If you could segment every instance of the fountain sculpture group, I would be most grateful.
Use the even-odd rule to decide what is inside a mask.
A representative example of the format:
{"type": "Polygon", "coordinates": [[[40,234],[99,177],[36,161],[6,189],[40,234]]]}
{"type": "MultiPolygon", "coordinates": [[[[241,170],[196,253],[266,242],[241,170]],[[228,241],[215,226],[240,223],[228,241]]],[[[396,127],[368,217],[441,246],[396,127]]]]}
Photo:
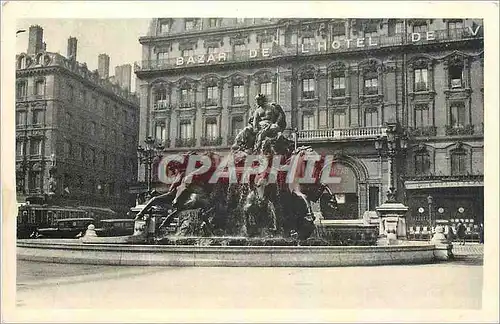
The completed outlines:
{"type": "MultiPolygon", "coordinates": [[[[264,95],[260,94],[256,98],[257,105],[247,125],[236,137],[231,149],[230,157],[234,163],[237,181],[229,181],[230,175],[221,178],[213,184],[209,181],[223,157],[211,152],[201,153],[212,161],[211,168],[206,172],[198,175],[196,170],[189,175],[187,169],[188,156],[200,154],[193,152],[186,153],[184,162],[170,162],[167,169],[176,176],[168,191],[149,200],[144,209],[135,218],[144,222],[143,228],[135,228],[140,233],[149,227],[157,239],[162,236],[187,237],[211,237],[286,238],[304,240],[309,239],[315,228],[314,223],[315,218],[310,203],[320,201],[320,208],[323,215],[332,213],[336,206],[336,201],[328,186],[318,180],[311,183],[299,183],[296,178],[291,182],[284,172],[276,172],[276,181],[270,180],[272,172],[269,167],[262,172],[250,176],[249,181],[240,181],[244,175],[246,158],[250,156],[260,156],[272,165],[273,158],[279,157],[280,166],[290,164],[293,157],[299,159],[296,177],[304,176],[305,161],[308,155],[318,155],[309,147],[296,147],[295,143],[284,136],[283,132],[286,127],[285,115],[281,105],[269,103],[264,95]],[[154,210],[159,208],[169,211],[160,224],[152,225],[154,210]],[[175,220],[176,227],[170,232],[166,231],[175,220]]],[[[314,167],[313,178],[320,179],[324,161],[320,159],[314,167]]]]}

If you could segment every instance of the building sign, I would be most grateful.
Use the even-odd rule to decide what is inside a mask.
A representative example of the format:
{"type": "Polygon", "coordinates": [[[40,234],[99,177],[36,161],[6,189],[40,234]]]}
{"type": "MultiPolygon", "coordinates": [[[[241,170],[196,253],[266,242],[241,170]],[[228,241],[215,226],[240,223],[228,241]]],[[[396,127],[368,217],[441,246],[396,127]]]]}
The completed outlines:
{"type": "Polygon", "coordinates": [[[483,181],[460,181],[438,182],[439,181],[432,182],[405,181],[405,189],[420,189],[439,188],[443,188],[466,187],[480,187],[484,186],[483,181]]]}
{"type": "MultiPolygon", "coordinates": [[[[383,37],[370,37],[353,38],[342,40],[334,40],[329,47],[326,41],[321,41],[310,45],[304,44],[297,45],[297,51],[300,54],[315,53],[320,53],[333,50],[374,47],[382,45],[398,45],[397,40],[392,37],[388,37],[388,43],[383,42],[383,37]]],[[[230,52],[224,52],[198,55],[181,57],[176,57],[175,62],[175,66],[203,65],[222,62],[226,62],[231,58],[234,60],[249,60],[259,58],[267,58],[272,56],[272,48],[263,48],[261,49],[252,49],[238,53],[240,55],[232,56],[230,52]]],[[[436,41],[436,31],[426,31],[428,32],[416,33],[414,32],[409,34],[411,43],[416,43],[424,41],[436,41]]],[[[474,30],[470,25],[468,29],[472,37],[478,35],[481,26],[477,26],[474,30]]]]}

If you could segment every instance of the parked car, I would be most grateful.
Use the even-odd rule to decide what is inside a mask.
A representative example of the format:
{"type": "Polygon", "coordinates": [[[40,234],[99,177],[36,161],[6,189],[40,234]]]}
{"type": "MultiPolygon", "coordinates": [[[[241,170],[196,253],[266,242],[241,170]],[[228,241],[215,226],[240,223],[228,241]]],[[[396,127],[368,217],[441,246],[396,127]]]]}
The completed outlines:
{"type": "Polygon", "coordinates": [[[68,218],[66,219],[61,219],[56,221],[56,227],[42,228],[37,230],[38,237],[51,238],[74,238],[79,235],[84,235],[89,225],[94,223],[94,218],[68,218]]]}
{"type": "Polygon", "coordinates": [[[101,220],[101,227],[95,229],[97,236],[103,237],[120,236],[131,235],[134,233],[134,229],[135,219],[109,219],[107,220],[101,220]]]}

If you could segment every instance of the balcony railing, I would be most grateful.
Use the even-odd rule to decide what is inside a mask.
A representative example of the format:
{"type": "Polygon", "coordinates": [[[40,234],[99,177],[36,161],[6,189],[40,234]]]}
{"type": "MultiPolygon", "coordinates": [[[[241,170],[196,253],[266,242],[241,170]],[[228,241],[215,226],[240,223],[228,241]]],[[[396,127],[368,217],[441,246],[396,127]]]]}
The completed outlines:
{"type": "Polygon", "coordinates": [[[420,38],[417,40],[412,39],[412,33],[404,34],[397,34],[393,36],[384,35],[361,38],[344,39],[339,41],[332,42],[330,41],[320,42],[310,45],[295,44],[285,45],[280,45],[274,44],[265,55],[259,50],[251,50],[234,52],[230,51],[214,54],[214,59],[209,59],[209,55],[196,55],[189,61],[187,57],[182,58],[173,58],[157,60],[145,60],[139,65],[137,62],[134,66],[134,72],[182,68],[196,66],[218,65],[233,62],[242,62],[266,60],[277,57],[304,56],[377,49],[408,44],[419,45],[479,38],[483,38],[483,31],[481,27],[474,36],[470,28],[434,30],[433,35],[428,41],[426,33],[420,33],[420,38]]]}
{"type": "Polygon", "coordinates": [[[175,141],[175,147],[192,147],[196,146],[196,139],[194,138],[177,138],[175,141]]]}
{"type": "Polygon", "coordinates": [[[433,126],[427,126],[423,127],[419,127],[411,128],[409,130],[410,135],[415,136],[436,136],[437,132],[437,127],[433,126]]]}
{"type": "Polygon", "coordinates": [[[362,127],[358,128],[330,129],[302,130],[297,132],[297,138],[299,142],[329,141],[333,140],[356,139],[374,139],[378,137],[384,137],[387,135],[385,127],[362,127]]]}
{"type": "Polygon", "coordinates": [[[474,133],[474,127],[473,125],[457,126],[453,126],[447,125],[446,128],[446,135],[473,135],[474,133]]]}
{"type": "Polygon", "coordinates": [[[222,145],[222,137],[202,137],[200,142],[201,146],[218,146],[222,145]]]}

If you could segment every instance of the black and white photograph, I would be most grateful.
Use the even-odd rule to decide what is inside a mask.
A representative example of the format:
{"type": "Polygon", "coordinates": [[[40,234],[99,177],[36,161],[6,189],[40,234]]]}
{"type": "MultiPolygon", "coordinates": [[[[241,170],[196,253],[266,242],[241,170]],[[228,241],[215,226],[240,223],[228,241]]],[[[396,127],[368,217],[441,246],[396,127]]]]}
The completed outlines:
{"type": "Polygon", "coordinates": [[[2,296],[3,320],[86,322],[262,322],[467,321],[498,322],[498,2],[385,2],[339,1],[203,2],[12,2],[3,3],[2,17],[12,14],[2,26],[2,296]]]}

